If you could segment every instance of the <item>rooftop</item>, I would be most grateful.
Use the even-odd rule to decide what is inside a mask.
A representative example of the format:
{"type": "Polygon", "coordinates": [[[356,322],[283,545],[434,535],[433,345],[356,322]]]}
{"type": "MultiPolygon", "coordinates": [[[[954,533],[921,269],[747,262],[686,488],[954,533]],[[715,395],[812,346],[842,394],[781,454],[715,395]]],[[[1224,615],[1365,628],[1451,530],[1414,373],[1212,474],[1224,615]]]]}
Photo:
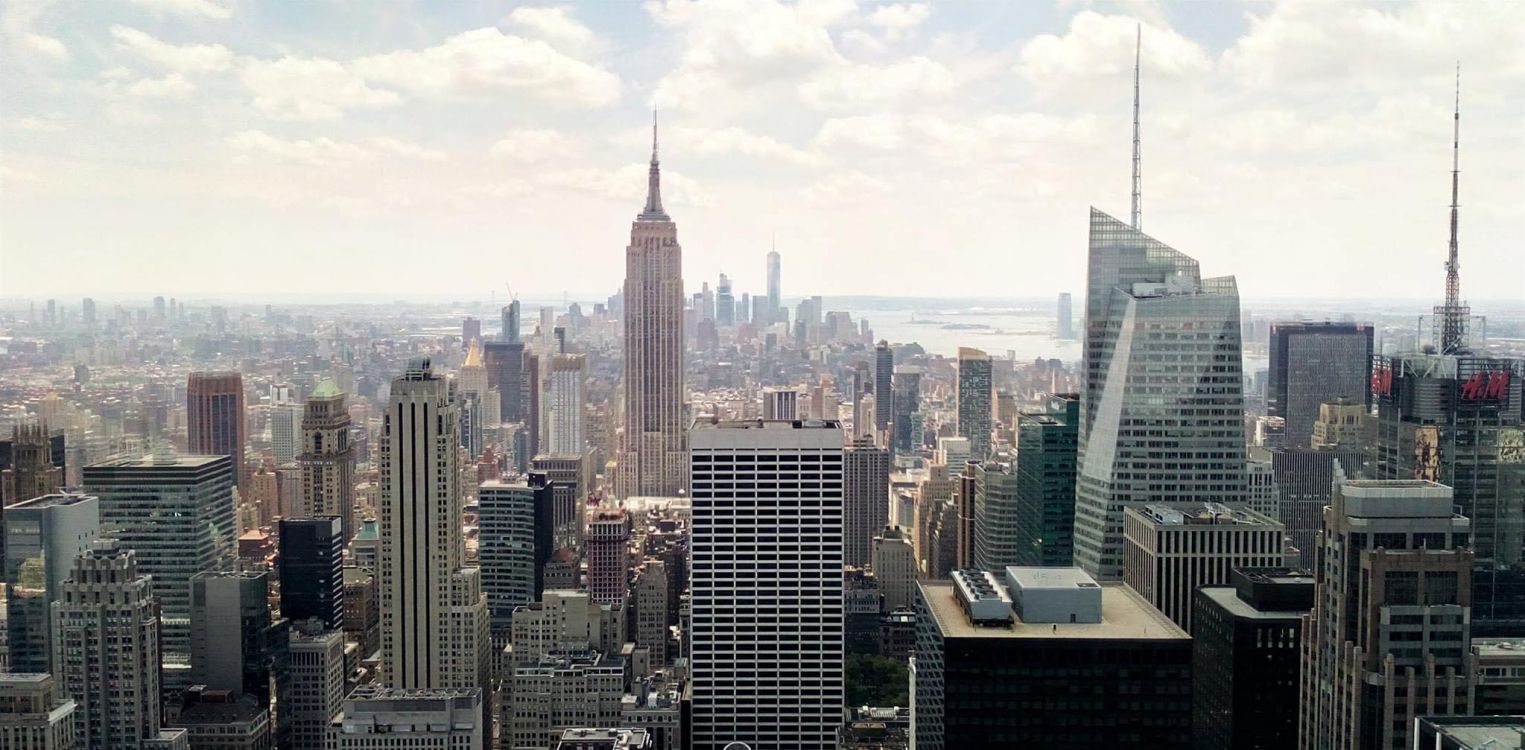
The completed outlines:
{"type": "Polygon", "coordinates": [[[69,493],[57,493],[41,496],[19,502],[6,507],[6,512],[25,509],[39,509],[53,507],[65,507],[79,504],[88,501],[97,501],[96,497],[92,495],[69,493]]]}
{"type": "Polygon", "coordinates": [[[1027,624],[1015,617],[1010,627],[985,627],[971,623],[960,607],[951,581],[927,581],[918,583],[940,631],[947,638],[981,638],[1014,639],[1049,638],[1075,640],[1173,640],[1188,641],[1191,637],[1136,593],[1120,584],[1102,584],[1102,623],[1027,624]]]}
{"type": "Polygon", "coordinates": [[[1136,514],[1148,522],[1162,526],[1235,525],[1268,526],[1280,526],[1279,522],[1265,515],[1241,506],[1233,507],[1222,503],[1206,502],[1174,502],[1170,503],[1152,503],[1139,507],[1128,507],[1125,512],[1136,514]]]}
{"type": "Polygon", "coordinates": [[[1027,590],[1095,588],[1099,585],[1093,578],[1078,567],[1030,567],[1010,566],[1005,569],[1008,579],[1016,582],[1027,590]]]}
{"type": "Polygon", "coordinates": [[[1242,619],[1275,620],[1296,619],[1307,613],[1306,609],[1278,611],[1280,610],[1262,611],[1240,598],[1235,586],[1203,586],[1198,591],[1216,603],[1232,616],[1242,619]]]}
{"type": "Polygon", "coordinates": [[[1456,716],[1452,717],[1424,717],[1419,720],[1421,736],[1430,732],[1451,741],[1446,746],[1472,749],[1507,750],[1521,748],[1525,740],[1525,716],[1456,716]]]}

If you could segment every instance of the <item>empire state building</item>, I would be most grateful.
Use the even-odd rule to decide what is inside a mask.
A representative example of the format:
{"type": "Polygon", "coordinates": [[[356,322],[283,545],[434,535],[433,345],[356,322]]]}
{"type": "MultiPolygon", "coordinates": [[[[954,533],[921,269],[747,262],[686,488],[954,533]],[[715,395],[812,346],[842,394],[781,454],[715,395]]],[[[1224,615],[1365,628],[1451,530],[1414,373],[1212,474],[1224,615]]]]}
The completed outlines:
{"type": "Polygon", "coordinates": [[[626,249],[626,277],[623,290],[624,326],[624,431],[619,454],[616,491],[619,496],[673,496],[686,489],[688,472],[683,375],[683,331],[684,295],[681,247],[676,238],[676,225],[662,208],[656,126],[654,121],[646,205],[632,225],[630,243],[626,249]]]}

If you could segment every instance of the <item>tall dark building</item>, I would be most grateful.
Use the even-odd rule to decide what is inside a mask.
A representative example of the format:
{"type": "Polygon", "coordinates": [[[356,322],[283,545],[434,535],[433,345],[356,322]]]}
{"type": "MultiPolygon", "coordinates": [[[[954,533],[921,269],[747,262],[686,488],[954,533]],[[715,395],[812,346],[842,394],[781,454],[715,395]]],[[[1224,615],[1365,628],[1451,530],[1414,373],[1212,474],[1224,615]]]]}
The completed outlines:
{"type": "Polygon", "coordinates": [[[1275,750],[1297,746],[1301,618],[1314,607],[1315,579],[1310,571],[1285,569],[1244,568],[1233,571],[1231,586],[1204,586],[1194,593],[1193,712],[1194,747],[1198,750],[1275,750]]]}
{"type": "Polygon", "coordinates": [[[1079,412],[1079,394],[1058,394],[1050,397],[1046,411],[1019,413],[1017,420],[1017,450],[1015,472],[1017,476],[1016,513],[1018,522],[1016,551],[1020,565],[1052,567],[1072,565],[1079,412]]]}
{"type": "Polygon", "coordinates": [[[915,433],[913,415],[919,410],[921,371],[919,367],[906,365],[895,368],[893,376],[891,429],[892,433],[891,448],[894,453],[901,454],[911,453],[921,445],[922,440],[921,435],[915,433]]]}
{"type": "MultiPolygon", "coordinates": [[[[191,578],[191,664],[194,683],[208,688],[253,696],[260,707],[268,711],[275,705],[288,705],[290,623],[283,618],[272,618],[268,604],[269,574],[262,572],[204,572],[191,578]]],[[[291,716],[276,710],[273,732],[276,747],[287,747],[291,716]]]]}
{"type": "Polygon", "coordinates": [[[486,342],[483,347],[489,387],[498,387],[500,394],[500,421],[504,423],[522,422],[524,418],[523,397],[524,344],[518,341],[507,342],[501,340],[486,342]]]}
{"type": "Polygon", "coordinates": [[[342,520],[336,516],[315,518],[283,519],[279,521],[279,549],[280,615],[293,623],[302,623],[311,619],[320,620],[323,630],[338,630],[343,628],[343,559],[344,541],[342,520]]]}
{"type": "Polygon", "coordinates": [[[874,379],[875,417],[876,432],[882,435],[888,429],[893,411],[893,353],[887,341],[880,341],[875,349],[874,379]]]}
{"type": "Polygon", "coordinates": [[[501,309],[501,326],[499,341],[504,343],[515,344],[522,343],[520,338],[521,324],[521,306],[519,301],[514,300],[501,309]]]}
{"type": "Polygon", "coordinates": [[[527,478],[514,481],[489,481],[481,484],[478,491],[479,561],[483,590],[487,597],[490,627],[499,637],[506,637],[510,629],[512,612],[515,608],[539,601],[544,589],[544,569],[554,549],[554,508],[556,484],[541,473],[530,473],[527,478]]]}
{"type": "Polygon", "coordinates": [[[1308,447],[1321,404],[1342,399],[1370,404],[1369,384],[1373,349],[1373,326],[1364,323],[1304,322],[1274,322],[1270,328],[1270,366],[1266,397],[1267,415],[1285,419],[1285,444],[1290,447],[1308,447]]]}
{"type": "Polygon", "coordinates": [[[200,455],[223,455],[232,457],[235,482],[242,492],[246,487],[247,475],[244,458],[247,439],[245,396],[241,375],[237,372],[194,372],[189,375],[187,385],[187,409],[188,449],[190,453],[200,455]]]}
{"type": "Polygon", "coordinates": [[[535,354],[525,354],[523,358],[522,387],[523,420],[526,426],[528,441],[529,456],[534,457],[540,454],[542,423],[542,374],[540,357],[535,354]]]}
{"type": "Polygon", "coordinates": [[[462,342],[463,346],[469,345],[472,340],[480,340],[481,336],[481,323],[480,319],[468,315],[462,322],[462,342]]]}

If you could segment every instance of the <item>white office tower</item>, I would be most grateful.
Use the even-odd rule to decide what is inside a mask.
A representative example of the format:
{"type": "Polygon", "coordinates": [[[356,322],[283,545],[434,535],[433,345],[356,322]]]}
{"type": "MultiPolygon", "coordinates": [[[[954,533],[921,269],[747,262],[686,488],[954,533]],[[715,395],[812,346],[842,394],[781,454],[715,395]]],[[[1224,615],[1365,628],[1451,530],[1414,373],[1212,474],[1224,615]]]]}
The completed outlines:
{"type": "Polygon", "coordinates": [[[880,534],[889,521],[889,477],[892,463],[889,451],[876,445],[873,437],[856,437],[846,449],[843,461],[843,560],[845,565],[862,568],[869,564],[871,543],[876,534],[880,534]]]}
{"type": "Polygon", "coordinates": [[[691,432],[692,498],[690,656],[692,694],[692,747],[696,750],[719,750],[732,742],[742,742],[754,750],[801,750],[836,747],[836,727],[841,721],[844,696],[843,655],[843,433],[835,421],[773,422],[761,421],[697,423],[691,432]]]}
{"type": "Polygon", "coordinates": [[[542,447],[542,452],[553,454],[581,454],[584,449],[584,395],[587,370],[586,358],[580,354],[558,354],[552,357],[547,390],[547,441],[542,447]]]}
{"type": "Polygon", "coordinates": [[[82,750],[127,750],[165,746],[177,736],[183,741],[184,730],[161,730],[159,626],[149,577],[138,570],[135,553],[112,539],[101,539],[75,560],[73,571],[53,606],[55,675],[62,693],[75,701],[76,746],[82,750]]]}
{"type": "Polygon", "coordinates": [[[429,358],[416,358],[409,362],[405,374],[392,382],[389,405],[382,424],[379,485],[380,547],[378,579],[382,617],[382,677],[384,684],[397,689],[469,689],[487,686],[489,663],[487,610],[478,569],[464,567],[465,554],[462,527],[462,502],[459,490],[458,413],[448,394],[448,381],[433,372],[429,358]]]}
{"type": "Polygon", "coordinates": [[[300,626],[289,635],[289,702],[276,708],[288,713],[291,727],[291,750],[324,750],[329,725],[342,709],[346,677],[345,652],[345,635],[343,631],[302,630],[300,626]]]}
{"type": "Polygon", "coordinates": [[[75,702],[59,694],[53,676],[47,673],[0,673],[0,747],[9,750],[73,750],[77,747],[75,739],[75,702]]]}
{"type": "Polygon", "coordinates": [[[766,420],[793,420],[799,418],[798,409],[798,394],[794,389],[767,388],[762,391],[762,417],[766,420]]]}
{"type": "Polygon", "coordinates": [[[367,685],[356,689],[343,703],[343,712],[330,724],[328,749],[336,750],[478,750],[491,735],[491,728],[483,723],[483,692],[479,689],[407,690],[367,685]]]}
{"type": "Polygon", "coordinates": [[[1166,501],[1239,502],[1247,500],[1239,298],[1234,277],[1201,278],[1197,261],[1093,208],[1091,216],[1078,474],[1074,531],[1075,563],[1098,579],[1114,580],[1122,576],[1123,506],[1166,501]]]}
{"type": "Polygon", "coordinates": [[[302,413],[300,404],[288,402],[272,404],[269,414],[272,452],[277,466],[286,466],[294,463],[298,454],[301,437],[301,425],[302,413]]]}
{"type": "Polygon", "coordinates": [[[970,440],[966,437],[958,436],[937,437],[937,448],[934,453],[934,463],[939,463],[947,466],[950,474],[956,475],[962,473],[971,456],[970,440]]]}

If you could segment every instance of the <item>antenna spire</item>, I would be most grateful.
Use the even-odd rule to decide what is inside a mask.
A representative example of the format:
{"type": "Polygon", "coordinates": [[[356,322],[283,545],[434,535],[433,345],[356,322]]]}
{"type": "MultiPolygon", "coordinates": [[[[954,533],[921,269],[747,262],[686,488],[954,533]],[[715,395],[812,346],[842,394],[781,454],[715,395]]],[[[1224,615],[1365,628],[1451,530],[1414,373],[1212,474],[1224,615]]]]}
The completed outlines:
{"type": "Polygon", "coordinates": [[[1141,23],[1136,26],[1136,53],[1134,74],[1133,125],[1132,184],[1131,225],[1135,230],[1141,230],[1141,150],[1140,127],[1140,74],[1141,52],[1141,23]]]}
{"type": "Polygon", "coordinates": [[[1457,62],[1455,106],[1453,117],[1453,160],[1450,213],[1450,236],[1446,269],[1446,294],[1444,304],[1435,310],[1441,331],[1440,340],[1440,350],[1442,354],[1453,354],[1463,352],[1467,346],[1467,329],[1470,318],[1470,308],[1461,303],[1459,295],[1459,245],[1458,241],[1459,173],[1459,118],[1460,66],[1457,62]]]}
{"type": "Polygon", "coordinates": [[[637,220],[660,221],[670,221],[662,206],[660,191],[660,167],[658,155],[658,144],[657,111],[654,107],[652,126],[652,151],[648,175],[648,196],[644,209],[637,220]]]}

